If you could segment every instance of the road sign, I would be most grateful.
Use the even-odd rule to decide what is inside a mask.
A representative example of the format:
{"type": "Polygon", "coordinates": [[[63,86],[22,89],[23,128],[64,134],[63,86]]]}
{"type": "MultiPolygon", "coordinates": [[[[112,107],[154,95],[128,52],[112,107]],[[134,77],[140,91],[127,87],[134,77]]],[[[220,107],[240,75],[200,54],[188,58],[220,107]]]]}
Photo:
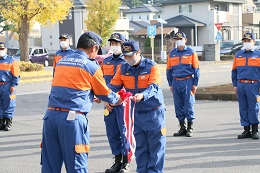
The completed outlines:
{"type": "Polygon", "coordinates": [[[224,23],[216,23],[215,25],[218,31],[219,31],[223,24],[224,23]]]}
{"type": "Polygon", "coordinates": [[[219,32],[217,32],[217,34],[215,38],[215,40],[222,40],[223,39],[221,33],[219,32]]]}
{"type": "Polygon", "coordinates": [[[147,26],[147,34],[148,36],[152,36],[156,35],[156,25],[149,25],[151,26],[147,26]]]}

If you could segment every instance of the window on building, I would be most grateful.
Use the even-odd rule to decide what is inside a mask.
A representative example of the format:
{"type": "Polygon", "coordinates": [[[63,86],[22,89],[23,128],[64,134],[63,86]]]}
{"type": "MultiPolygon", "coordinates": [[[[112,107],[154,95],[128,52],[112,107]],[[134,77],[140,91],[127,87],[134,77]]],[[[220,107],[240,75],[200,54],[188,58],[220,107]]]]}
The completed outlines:
{"type": "Polygon", "coordinates": [[[149,20],[149,15],[147,15],[147,20],[149,20]]]}
{"type": "Polygon", "coordinates": [[[139,15],[139,19],[141,19],[141,15],[139,15]]]}
{"type": "Polygon", "coordinates": [[[192,11],[192,5],[188,4],[182,4],[184,5],[179,5],[179,13],[186,13],[184,12],[188,13],[191,13],[192,11]]]}

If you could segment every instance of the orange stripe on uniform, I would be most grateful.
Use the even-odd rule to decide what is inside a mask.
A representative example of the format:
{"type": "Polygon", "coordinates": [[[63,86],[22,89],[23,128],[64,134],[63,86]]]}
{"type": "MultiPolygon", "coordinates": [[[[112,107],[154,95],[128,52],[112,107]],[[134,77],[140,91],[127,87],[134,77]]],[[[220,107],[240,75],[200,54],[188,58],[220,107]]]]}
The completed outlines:
{"type": "Polygon", "coordinates": [[[171,67],[174,66],[178,65],[180,61],[180,57],[174,57],[170,58],[170,65],[171,67]]]}
{"type": "Polygon", "coordinates": [[[111,92],[111,90],[107,87],[104,77],[103,79],[103,74],[101,68],[98,68],[97,70],[90,80],[91,84],[91,87],[94,92],[95,95],[101,95],[106,96],[110,94],[111,92]]]}
{"type": "Polygon", "coordinates": [[[246,58],[235,58],[236,67],[237,66],[246,66],[246,58]]]}
{"type": "Polygon", "coordinates": [[[55,70],[55,75],[52,82],[52,86],[57,86],[70,88],[80,90],[87,90],[91,89],[91,85],[89,81],[91,81],[92,75],[85,70],[81,68],[72,66],[57,66],[55,70]]]}
{"type": "Polygon", "coordinates": [[[248,61],[248,66],[260,66],[260,58],[249,58],[248,61]]]}
{"type": "Polygon", "coordinates": [[[166,69],[170,69],[171,68],[170,59],[170,54],[168,54],[167,62],[166,69]]]}
{"type": "Polygon", "coordinates": [[[122,75],[121,74],[121,79],[123,83],[124,88],[129,89],[135,89],[135,77],[134,76],[122,75]]]}
{"type": "Polygon", "coordinates": [[[0,70],[2,70],[11,71],[11,67],[12,65],[11,64],[7,64],[1,63],[0,66],[0,70]]]}
{"type": "Polygon", "coordinates": [[[78,153],[88,153],[90,150],[90,146],[88,145],[75,145],[75,152],[78,153]]]}
{"type": "Polygon", "coordinates": [[[63,56],[54,56],[53,67],[54,69],[57,65],[57,64],[62,57],[63,56]]]}
{"type": "Polygon", "coordinates": [[[14,60],[11,67],[11,71],[13,75],[17,77],[20,76],[20,70],[19,65],[19,61],[15,60],[14,60]]]}
{"type": "Polygon", "coordinates": [[[232,70],[236,69],[236,60],[235,62],[236,57],[234,55],[233,62],[232,70]]]}
{"type": "Polygon", "coordinates": [[[192,64],[193,68],[199,68],[199,61],[198,56],[196,52],[194,52],[192,56],[193,57],[193,61],[192,64]]]}
{"type": "Polygon", "coordinates": [[[102,65],[103,74],[106,75],[114,75],[114,65],[102,65]]]}
{"type": "Polygon", "coordinates": [[[182,64],[190,64],[191,66],[192,62],[192,56],[182,56],[181,61],[182,64]]]}
{"type": "Polygon", "coordinates": [[[112,85],[119,86],[123,84],[122,80],[121,79],[121,68],[119,68],[116,73],[112,80],[110,82],[112,85]]]}
{"type": "Polygon", "coordinates": [[[158,64],[154,65],[151,69],[150,76],[148,83],[148,85],[152,84],[153,83],[157,83],[155,84],[161,85],[161,77],[160,70],[158,64]]]}
{"type": "Polygon", "coordinates": [[[138,86],[139,90],[141,88],[147,88],[148,87],[148,83],[149,77],[152,75],[146,74],[144,75],[142,75],[138,76],[138,86]]]}

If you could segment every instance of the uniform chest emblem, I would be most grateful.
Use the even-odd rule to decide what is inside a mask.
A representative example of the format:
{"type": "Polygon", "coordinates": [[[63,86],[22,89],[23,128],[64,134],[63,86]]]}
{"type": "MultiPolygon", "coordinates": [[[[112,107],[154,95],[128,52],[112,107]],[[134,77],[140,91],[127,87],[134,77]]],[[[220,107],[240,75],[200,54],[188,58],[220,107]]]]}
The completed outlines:
{"type": "Polygon", "coordinates": [[[126,75],[129,76],[130,75],[127,71],[126,75]]]}
{"type": "Polygon", "coordinates": [[[145,76],[141,76],[141,79],[145,79],[145,76]]]}
{"type": "Polygon", "coordinates": [[[110,62],[105,63],[108,64],[110,64],[110,62]]]}

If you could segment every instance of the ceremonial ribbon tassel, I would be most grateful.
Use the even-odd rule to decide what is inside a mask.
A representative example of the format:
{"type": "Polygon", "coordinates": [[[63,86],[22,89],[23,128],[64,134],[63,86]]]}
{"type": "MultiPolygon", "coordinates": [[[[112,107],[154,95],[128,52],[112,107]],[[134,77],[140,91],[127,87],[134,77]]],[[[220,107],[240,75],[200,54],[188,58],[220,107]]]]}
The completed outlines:
{"type": "Polygon", "coordinates": [[[121,89],[118,93],[121,97],[123,101],[124,111],[124,117],[123,115],[125,127],[126,129],[125,134],[129,147],[127,147],[128,151],[128,160],[131,161],[134,159],[135,149],[136,147],[136,143],[134,135],[134,114],[135,104],[134,102],[133,107],[131,110],[132,104],[131,106],[131,101],[132,93],[128,92],[125,91],[125,89],[121,89]]]}

